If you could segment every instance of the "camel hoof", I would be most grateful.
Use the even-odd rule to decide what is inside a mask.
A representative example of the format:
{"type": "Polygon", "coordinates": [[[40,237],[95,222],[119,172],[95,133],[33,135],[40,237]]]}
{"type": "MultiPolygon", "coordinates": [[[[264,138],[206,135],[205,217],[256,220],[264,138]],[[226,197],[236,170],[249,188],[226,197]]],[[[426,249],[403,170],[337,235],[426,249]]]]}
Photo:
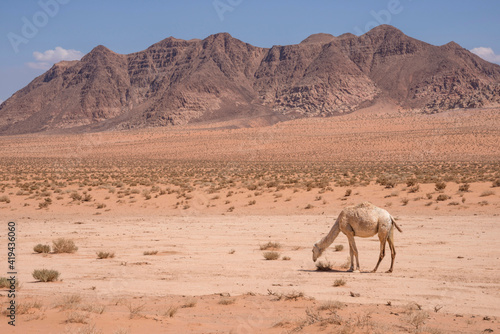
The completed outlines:
{"type": "Polygon", "coordinates": [[[370,272],[372,273],[376,273],[377,270],[375,269],[370,272]]]}
{"type": "Polygon", "coordinates": [[[385,272],[387,273],[392,273],[392,270],[388,270],[388,271],[385,272]]]}

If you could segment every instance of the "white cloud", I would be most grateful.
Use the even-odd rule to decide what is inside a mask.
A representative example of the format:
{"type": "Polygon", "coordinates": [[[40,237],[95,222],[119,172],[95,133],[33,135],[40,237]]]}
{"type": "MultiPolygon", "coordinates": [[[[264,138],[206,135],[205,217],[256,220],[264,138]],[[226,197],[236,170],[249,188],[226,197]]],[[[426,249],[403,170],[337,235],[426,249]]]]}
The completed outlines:
{"type": "Polygon", "coordinates": [[[500,55],[495,54],[495,52],[491,49],[493,48],[485,47],[477,47],[470,50],[470,51],[475,54],[487,61],[496,63],[500,63],[500,55]]]}
{"type": "Polygon", "coordinates": [[[83,54],[82,52],[77,50],[71,49],[65,49],[59,46],[52,50],[46,50],[44,53],[36,51],[33,54],[34,59],[35,57],[36,62],[28,62],[27,66],[31,68],[36,69],[46,70],[50,68],[53,64],[63,60],[78,60],[82,58],[83,54]]]}

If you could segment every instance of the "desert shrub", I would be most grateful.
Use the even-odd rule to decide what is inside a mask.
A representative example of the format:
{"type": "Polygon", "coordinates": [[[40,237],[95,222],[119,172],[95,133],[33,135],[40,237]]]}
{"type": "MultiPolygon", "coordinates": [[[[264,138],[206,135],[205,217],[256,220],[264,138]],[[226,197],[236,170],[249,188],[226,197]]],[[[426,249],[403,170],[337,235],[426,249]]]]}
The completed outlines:
{"type": "Polygon", "coordinates": [[[408,189],[408,193],[415,193],[419,191],[420,190],[420,186],[418,184],[414,186],[413,186],[408,189]]]}
{"type": "Polygon", "coordinates": [[[261,245],[260,246],[260,250],[274,250],[279,249],[281,248],[281,244],[277,242],[268,242],[268,243],[261,245]]]}
{"type": "Polygon", "coordinates": [[[63,238],[59,238],[53,241],[53,252],[56,253],[73,253],[77,251],[79,249],[75,245],[73,241],[74,240],[63,238]]]}
{"type": "Polygon", "coordinates": [[[319,271],[329,271],[333,270],[333,266],[334,264],[328,261],[318,261],[316,264],[316,270],[319,271]]]}
{"type": "Polygon", "coordinates": [[[156,255],[158,252],[158,250],[153,250],[151,251],[145,251],[144,250],[143,255],[156,255]]]}
{"type": "MultiPolygon", "coordinates": [[[[9,278],[4,277],[0,277],[0,289],[1,289],[5,288],[10,289],[11,285],[11,282],[7,279],[9,278]]],[[[17,290],[19,286],[19,281],[17,280],[16,279],[14,285],[17,290]]]]}
{"type": "Polygon", "coordinates": [[[329,311],[333,311],[341,309],[346,305],[339,301],[328,301],[323,303],[318,307],[318,310],[322,310],[323,311],[327,310],[329,311]]]}
{"type": "Polygon", "coordinates": [[[177,306],[169,306],[166,311],[165,314],[165,316],[167,316],[171,318],[177,313],[179,307],[177,306]]]}
{"type": "Polygon", "coordinates": [[[407,179],[406,183],[407,187],[412,187],[416,185],[417,185],[417,179],[413,178],[408,178],[410,179],[407,179]]]}
{"type": "Polygon", "coordinates": [[[263,255],[266,260],[275,260],[279,259],[280,255],[278,252],[272,251],[267,251],[269,252],[264,252],[263,255]]]}
{"type": "Polygon", "coordinates": [[[9,202],[10,204],[10,198],[8,196],[4,195],[0,196],[0,202],[3,202],[8,204],[9,202]]]}
{"type": "Polygon", "coordinates": [[[485,190],[487,191],[483,191],[480,195],[480,197],[484,197],[494,195],[495,193],[494,191],[490,190],[485,190]]]}
{"type": "Polygon", "coordinates": [[[495,180],[492,182],[492,187],[500,187],[500,178],[495,180]]]}
{"type": "Polygon", "coordinates": [[[78,201],[82,200],[82,195],[77,192],[74,192],[70,194],[70,198],[75,201],[78,201]]]}
{"type": "Polygon", "coordinates": [[[338,251],[342,251],[344,248],[345,247],[341,244],[337,244],[339,245],[335,245],[334,249],[338,252],[338,251]]]}
{"type": "Polygon", "coordinates": [[[437,196],[436,200],[439,201],[444,201],[449,199],[451,197],[445,194],[441,194],[437,196]]]}
{"type": "Polygon", "coordinates": [[[248,205],[255,205],[256,204],[256,200],[252,200],[248,202],[248,205]]]}
{"type": "Polygon", "coordinates": [[[101,209],[106,207],[106,204],[102,203],[98,203],[96,206],[97,209],[101,209]]]}
{"type": "Polygon", "coordinates": [[[443,181],[439,181],[435,183],[435,190],[437,191],[444,190],[446,188],[447,184],[443,181]]]}
{"type": "Polygon", "coordinates": [[[288,261],[292,259],[288,256],[283,256],[282,259],[284,261],[288,261]]]}
{"type": "Polygon", "coordinates": [[[50,270],[44,269],[38,270],[38,269],[33,271],[32,276],[36,279],[40,281],[45,282],[57,281],[57,280],[59,276],[60,275],[58,271],[54,270],[50,270]]]}
{"type": "Polygon", "coordinates": [[[92,199],[92,196],[89,194],[85,194],[82,199],[83,201],[88,202],[92,199]]]}
{"type": "Polygon", "coordinates": [[[449,202],[448,205],[450,206],[454,206],[459,205],[459,202],[455,201],[451,201],[453,202],[449,202]]]}
{"type": "Polygon", "coordinates": [[[309,204],[305,206],[304,209],[306,209],[306,210],[314,208],[315,207],[311,204],[309,204]]]}
{"type": "Polygon", "coordinates": [[[405,197],[406,198],[402,198],[401,201],[402,205],[405,206],[409,203],[409,199],[405,197]]]}
{"type": "Polygon", "coordinates": [[[334,287],[344,286],[346,283],[346,281],[342,279],[336,279],[333,284],[334,287]]]}
{"type": "Polygon", "coordinates": [[[49,198],[45,198],[44,201],[39,203],[39,207],[40,209],[45,208],[47,208],[51,203],[52,205],[52,200],[49,198]]]}
{"type": "Polygon", "coordinates": [[[218,303],[218,304],[225,305],[230,305],[235,303],[235,299],[231,298],[221,298],[218,303]]]}
{"type": "Polygon", "coordinates": [[[38,244],[32,249],[37,253],[49,253],[51,249],[50,246],[51,245],[46,245],[38,244]]]}
{"type": "Polygon", "coordinates": [[[196,306],[197,302],[197,300],[193,298],[191,299],[189,299],[180,307],[185,308],[191,308],[196,306]]]}
{"type": "Polygon", "coordinates": [[[88,313],[79,311],[72,311],[67,314],[67,317],[65,321],[67,323],[76,323],[87,324],[88,322],[89,317],[88,313]]]}
{"type": "Polygon", "coordinates": [[[344,195],[346,197],[350,196],[352,193],[352,189],[347,189],[344,195]]]}
{"type": "Polygon", "coordinates": [[[459,185],[459,191],[462,192],[468,192],[470,187],[471,186],[467,183],[466,183],[459,185]]]}
{"type": "Polygon", "coordinates": [[[100,251],[96,253],[99,260],[100,259],[114,258],[115,254],[114,252],[108,252],[100,251]]]}

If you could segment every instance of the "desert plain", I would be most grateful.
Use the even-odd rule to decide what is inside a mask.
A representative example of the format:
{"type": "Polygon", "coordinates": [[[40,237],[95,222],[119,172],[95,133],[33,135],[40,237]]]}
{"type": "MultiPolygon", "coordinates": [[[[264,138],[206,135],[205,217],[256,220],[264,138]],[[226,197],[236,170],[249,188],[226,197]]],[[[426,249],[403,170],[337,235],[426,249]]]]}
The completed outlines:
{"type": "Polygon", "coordinates": [[[2,222],[0,249],[3,277],[7,276],[7,222],[16,222],[15,258],[19,285],[16,289],[16,327],[8,326],[8,288],[0,289],[1,333],[399,333],[494,333],[500,331],[500,250],[498,246],[500,202],[500,120],[499,108],[459,110],[428,114],[406,111],[382,103],[338,117],[299,119],[269,125],[265,117],[177,127],[74,134],[52,133],[0,137],[0,215],[2,222]],[[326,270],[320,271],[312,260],[312,245],[329,231],[341,209],[367,200],[391,212],[404,233],[395,232],[396,259],[394,273],[385,273],[390,263],[389,251],[376,274],[371,272],[379,255],[378,238],[357,239],[362,272],[347,272],[346,262],[349,255],[347,239],[342,233],[319,260],[326,270]],[[78,250],[70,253],[54,253],[53,242],[62,239],[73,241],[78,250]],[[32,276],[34,270],[58,270],[58,280],[43,283],[32,276]],[[38,244],[51,246],[51,252],[36,253],[33,248],[38,244]]]}

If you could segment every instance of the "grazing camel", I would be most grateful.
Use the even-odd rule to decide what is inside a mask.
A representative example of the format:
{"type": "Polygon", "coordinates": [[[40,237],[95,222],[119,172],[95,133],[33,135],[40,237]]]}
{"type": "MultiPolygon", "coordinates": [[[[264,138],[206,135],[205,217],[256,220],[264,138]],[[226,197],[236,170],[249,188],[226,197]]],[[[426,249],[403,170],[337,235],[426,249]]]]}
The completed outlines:
{"type": "Polygon", "coordinates": [[[396,253],[395,251],[393,237],[393,227],[402,232],[391,215],[387,211],[376,206],[368,202],[364,202],[355,206],[346,207],[340,214],[335,223],[328,234],[314,245],[313,250],[313,261],[316,261],[321,255],[325,249],[331,245],[341,231],[347,236],[349,243],[351,264],[349,271],[353,271],[354,267],[353,254],[356,258],[356,271],[360,270],[358,255],[358,251],[355,242],[354,237],[371,237],[378,233],[380,244],[380,253],[378,261],[372,272],[376,272],[378,267],[385,255],[385,245],[387,240],[391,251],[391,265],[388,273],[392,272],[396,253]]]}

